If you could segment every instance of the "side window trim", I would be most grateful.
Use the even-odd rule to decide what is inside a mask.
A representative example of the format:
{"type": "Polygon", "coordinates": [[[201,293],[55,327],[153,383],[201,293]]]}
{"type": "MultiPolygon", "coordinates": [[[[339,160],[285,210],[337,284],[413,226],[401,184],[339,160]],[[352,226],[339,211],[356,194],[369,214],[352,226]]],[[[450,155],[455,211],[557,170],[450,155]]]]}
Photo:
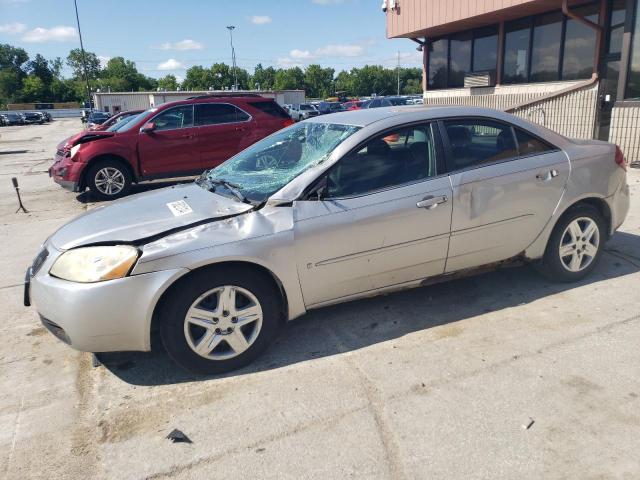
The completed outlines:
{"type": "Polygon", "coordinates": [[[151,118],[145,122],[145,124],[152,122],[158,117],[164,114],[173,110],[187,106],[191,107],[192,115],[192,125],[187,127],[183,127],[167,129],[159,130],[161,132],[166,132],[185,129],[186,128],[195,128],[195,110],[193,105],[177,105],[179,106],[172,107],[157,113],[151,118]]]}
{"type": "Polygon", "coordinates": [[[378,132],[359,143],[356,147],[347,152],[336,161],[332,166],[317,177],[314,181],[310,183],[300,197],[299,200],[307,200],[316,201],[316,198],[310,198],[310,194],[315,190],[316,186],[326,178],[339,163],[343,159],[354,153],[358,152],[374,139],[396,131],[423,125],[428,128],[431,133],[434,143],[436,159],[436,174],[432,176],[399,184],[388,186],[360,194],[331,197],[326,197],[327,200],[344,200],[363,197],[385,192],[394,189],[401,188],[433,180],[448,175],[447,171],[444,164],[444,151],[441,136],[437,126],[438,121],[430,119],[395,126],[378,132]]]}
{"type": "MultiPolygon", "coordinates": [[[[250,122],[254,118],[251,114],[246,111],[238,106],[230,103],[222,102],[207,102],[203,103],[198,103],[194,105],[194,127],[200,128],[201,127],[208,127],[221,125],[225,125],[250,122]],[[245,120],[237,120],[230,122],[223,122],[210,124],[198,125],[196,123],[196,115],[199,105],[212,105],[229,105],[233,107],[249,117],[245,120]]],[[[237,118],[237,111],[236,116],[237,118]]]]}
{"type": "Polygon", "coordinates": [[[513,125],[512,127],[516,143],[518,150],[519,158],[527,158],[550,153],[555,152],[561,151],[560,148],[547,141],[543,139],[526,129],[513,125]],[[539,152],[535,152],[524,154],[520,153],[520,143],[517,138],[516,130],[520,130],[526,134],[541,142],[550,149],[545,151],[539,152]]]}

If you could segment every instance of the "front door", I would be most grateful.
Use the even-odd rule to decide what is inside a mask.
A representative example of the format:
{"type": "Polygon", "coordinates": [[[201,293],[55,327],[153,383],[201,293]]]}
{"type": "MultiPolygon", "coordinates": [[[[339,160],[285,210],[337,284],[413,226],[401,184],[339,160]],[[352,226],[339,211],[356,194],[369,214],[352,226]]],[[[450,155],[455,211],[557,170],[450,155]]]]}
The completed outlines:
{"type": "Polygon", "coordinates": [[[448,176],[439,174],[443,171],[437,161],[439,148],[434,140],[432,124],[424,124],[404,128],[373,138],[360,148],[338,161],[326,175],[326,198],[294,201],[296,258],[305,304],[309,307],[352,295],[375,291],[384,287],[397,286],[443,273],[447,252],[451,214],[451,188],[448,176]]]}
{"type": "Polygon", "coordinates": [[[193,105],[183,105],[163,111],[150,120],[155,126],[154,130],[146,132],[140,132],[138,146],[139,156],[144,177],[162,177],[194,174],[201,170],[199,158],[196,150],[197,130],[193,125],[193,105]]]}
{"type": "Polygon", "coordinates": [[[204,103],[195,105],[196,124],[198,128],[198,139],[197,146],[201,164],[203,169],[212,168],[220,164],[250,144],[245,141],[251,134],[251,117],[247,113],[233,105],[225,103],[204,103]]]}
{"type": "Polygon", "coordinates": [[[453,190],[453,208],[450,245],[446,268],[448,272],[484,265],[514,257],[523,252],[536,238],[547,224],[560,200],[568,179],[570,166],[566,155],[560,150],[517,127],[485,119],[456,119],[442,122],[444,136],[447,140],[448,162],[453,190]]]}

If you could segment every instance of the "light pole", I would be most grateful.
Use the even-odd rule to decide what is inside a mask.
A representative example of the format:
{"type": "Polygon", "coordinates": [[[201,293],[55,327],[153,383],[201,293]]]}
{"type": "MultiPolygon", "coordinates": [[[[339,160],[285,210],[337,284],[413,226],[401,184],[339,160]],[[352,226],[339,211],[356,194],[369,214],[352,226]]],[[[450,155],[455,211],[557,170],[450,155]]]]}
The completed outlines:
{"type": "Polygon", "coordinates": [[[225,27],[229,30],[230,34],[230,39],[232,59],[232,65],[234,76],[234,84],[232,90],[237,90],[237,76],[236,61],[235,50],[233,44],[233,37],[232,33],[235,28],[236,27],[232,25],[225,27]]]}
{"type": "Polygon", "coordinates": [[[87,91],[88,107],[92,112],[91,99],[91,92],[90,88],[88,75],[85,55],[85,51],[83,45],[82,36],[80,27],[78,11],[77,4],[77,0],[74,0],[75,11],[81,49],[81,54],[85,79],[87,91]]]}

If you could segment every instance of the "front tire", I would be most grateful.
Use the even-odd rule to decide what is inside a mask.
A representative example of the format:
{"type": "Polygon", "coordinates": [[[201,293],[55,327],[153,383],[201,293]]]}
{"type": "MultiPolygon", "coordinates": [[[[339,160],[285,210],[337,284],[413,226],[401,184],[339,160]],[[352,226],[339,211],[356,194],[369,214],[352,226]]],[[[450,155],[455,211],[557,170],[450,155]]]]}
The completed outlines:
{"type": "Polygon", "coordinates": [[[539,269],[544,275],[553,280],[563,282],[573,282],[581,280],[592,272],[600,259],[607,238],[606,223],[600,212],[591,205],[579,205],[565,214],[556,225],[548,242],[544,256],[539,265],[539,269]]]}
{"type": "Polygon", "coordinates": [[[227,267],[223,269],[213,268],[199,271],[182,280],[164,303],[159,315],[161,339],[168,354],[175,362],[190,372],[201,374],[219,374],[240,368],[250,363],[267,348],[277,333],[281,317],[280,294],[269,279],[248,269],[227,267]]]}
{"type": "Polygon", "coordinates": [[[130,190],[132,182],[132,178],[130,172],[121,162],[114,160],[103,160],[96,163],[90,167],[87,173],[87,184],[93,195],[100,200],[113,200],[124,196],[128,194],[130,190]]]}

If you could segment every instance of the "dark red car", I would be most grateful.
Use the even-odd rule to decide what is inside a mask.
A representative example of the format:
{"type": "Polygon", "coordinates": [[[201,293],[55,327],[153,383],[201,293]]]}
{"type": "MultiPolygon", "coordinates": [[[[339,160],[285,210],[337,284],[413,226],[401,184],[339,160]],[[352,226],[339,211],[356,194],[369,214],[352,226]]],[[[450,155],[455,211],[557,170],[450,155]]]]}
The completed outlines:
{"type": "Polygon", "coordinates": [[[102,124],[95,124],[87,130],[94,131],[102,131],[106,130],[116,124],[118,124],[124,120],[129,118],[135,115],[138,115],[145,110],[131,110],[129,111],[121,112],[111,117],[102,124]]]}
{"type": "Polygon", "coordinates": [[[59,185],[79,193],[88,187],[96,197],[103,200],[121,197],[128,193],[133,183],[147,180],[196,175],[207,169],[213,168],[250,145],[276,131],[293,123],[292,119],[275,101],[256,94],[234,94],[230,95],[206,95],[169,103],[147,110],[130,120],[119,123],[104,131],[87,131],[70,138],[58,146],[54,164],[48,172],[59,185]]]}

